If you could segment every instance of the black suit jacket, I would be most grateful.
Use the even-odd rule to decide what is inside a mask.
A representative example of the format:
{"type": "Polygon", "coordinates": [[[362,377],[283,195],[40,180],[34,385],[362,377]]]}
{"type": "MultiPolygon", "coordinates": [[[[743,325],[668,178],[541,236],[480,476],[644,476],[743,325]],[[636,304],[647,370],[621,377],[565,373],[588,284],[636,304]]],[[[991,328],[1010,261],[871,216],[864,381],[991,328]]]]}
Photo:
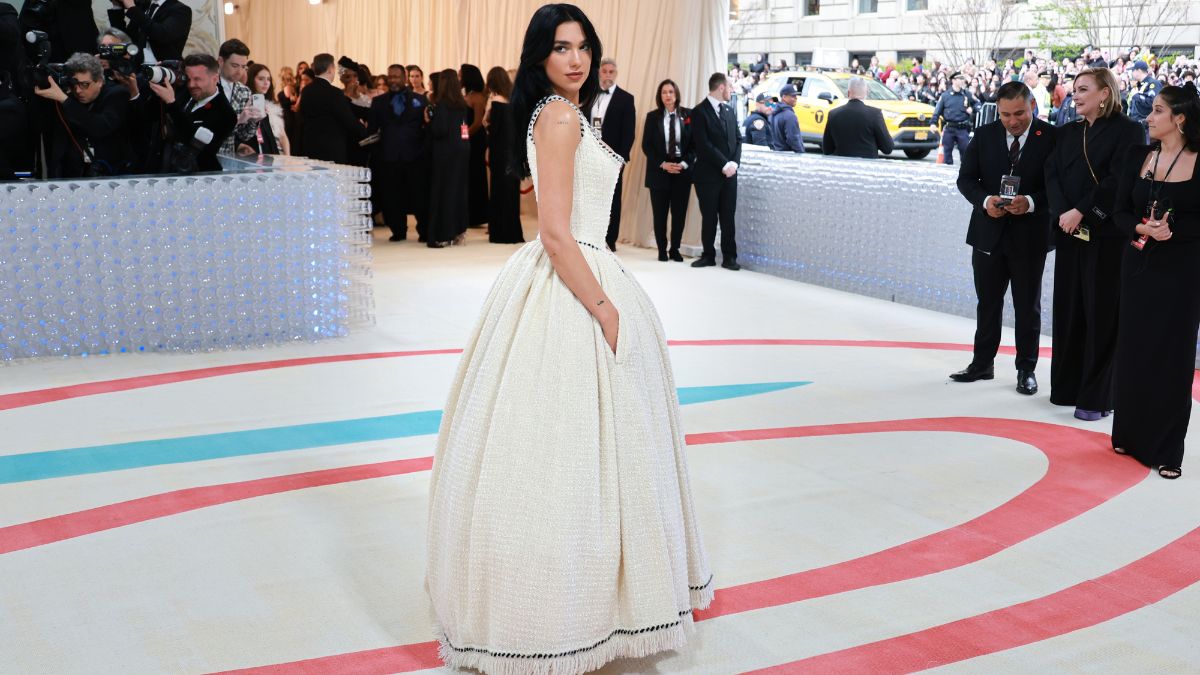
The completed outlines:
{"type": "Polygon", "coordinates": [[[829,112],[822,145],[824,154],[848,157],[876,158],[880,152],[890,154],[894,148],[894,142],[885,125],[881,111],[864,103],[857,99],[850,99],[846,104],[829,112]]]}
{"type": "MultiPolygon", "coordinates": [[[[668,161],[667,152],[667,137],[664,131],[664,120],[665,110],[655,109],[646,115],[642,138],[642,149],[647,158],[645,186],[651,189],[670,189],[672,175],[659,167],[662,163],[668,161]]],[[[695,163],[695,154],[691,127],[692,110],[678,106],[676,111],[680,122],[681,135],[677,139],[681,160],[688,164],[688,168],[678,175],[691,179],[692,168],[695,163]]]]}
{"type": "Polygon", "coordinates": [[[736,176],[727,179],[722,172],[723,167],[730,161],[740,164],[742,152],[742,140],[737,130],[736,120],[732,107],[725,103],[723,113],[719,118],[717,112],[706,98],[692,109],[692,135],[696,159],[696,163],[693,170],[693,182],[697,184],[716,183],[727,180],[735,180],[736,176]]]}
{"type": "Polygon", "coordinates": [[[1093,237],[1120,237],[1125,236],[1112,221],[1111,216],[1122,161],[1132,147],[1145,144],[1145,132],[1141,125],[1118,112],[1114,117],[1100,118],[1087,131],[1087,157],[1084,156],[1083,136],[1086,123],[1082,118],[1058,129],[1057,143],[1046,169],[1047,188],[1052,230],[1060,233],[1056,227],[1058,216],[1074,208],[1083,213],[1085,225],[1089,226],[1093,237]]]}
{"type": "MultiPolygon", "coordinates": [[[[94,19],[91,0],[60,0],[54,7],[50,25],[43,27],[51,42],[51,60],[55,62],[63,62],[76,52],[91,54],[95,52],[99,32],[94,19]]],[[[34,19],[29,11],[34,5],[27,1],[23,5],[20,13],[22,26],[27,26],[34,19]]]]}
{"type": "Polygon", "coordinates": [[[381,132],[381,138],[377,150],[385,162],[411,162],[421,158],[428,148],[428,139],[424,122],[424,114],[428,106],[427,98],[408,89],[394,94],[390,92],[373,98],[369,115],[369,133],[381,132]],[[398,116],[394,113],[392,102],[396,96],[403,97],[404,105],[403,113],[398,116]]]}
{"type": "Polygon", "coordinates": [[[1049,201],[1047,197],[1044,167],[1055,146],[1055,129],[1044,121],[1034,119],[1016,169],[1016,175],[1020,176],[1019,194],[1033,197],[1035,210],[1019,216],[990,217],[983,208],[984,199],[999,193],[1002,177],[1011,169],[1005,128],[999,120],[977,129],[963,156],[957,183],[958,189],[973,207],[966,243],[980,251],[991,253],[999,250],[1002,238],[1009,238],[1018,250],[1024,245],[1031,252],[1044,252],[1052,248],[1049,224],[1049,201]]]}
{"type": "Polygon", "coordinates": [[[198,168],[203,171],[221,171],[221,166],[217,154],[225,140],[233,133],[237,118],[231,105],[218,86],[217,95],[202,107],[189,113],[185,111],[191,100],[187,95],[177,96],[174,104],[169,108],[176,125],[176,139],[183,143],[190,143],[197,130],[202,127],[209,129],[213,134],[213,138],[197,155],[198,168]]]}
{"type": "Polygon", "coordinates": [[[302,123],[303,149],[309,158],[346,164],[349,143],[366,137],[366,130],[353,112],[350,101],[341,90],[334,87],[325,79],[318,77],[304,89],[301,97],[300,112],[302,123]]]}
{"type": "MultiPolygon", "coordinates": [[[[601,131],[601,137],[604,143],[628,162],[633,145],[636,131],[636,110],[633,96],[621,88],[614,85],[609,104],[606,110],[601,131]]],[[[595,108],[594,104],[589,111],[589,122],[592,118],[591,110],[595,108]]]]}
{"type": "Polygon", "coordinates": [[[85,105],[70,96],[61,106],[63,118],[69,124],[75,143],[71,139],[51,104],[46,114],[52,117],[53,135],[48,158],[51,178],[86,176],[84,156],[76,146],[76,142],[82,147],[90,147],[99,175],[112,175],[129,172],[131,160],[131,147],[126,123],[130,107],[129,92],[122,86],[106,81],[99,95],[91,104],[85,105]]]}
{"type": "Polygon", "coordinates": [[[186,43],[189,36],[192,22],[192,9],[179,0],[164,0],[151,20],[146,19],[149,3],[136,5],[127,11],[123,9],[115,8],[107,10],[111,26],[127,32],[136,44],[143,49],[149,44],[158,61],[173,60],[181,60],[186,43]]]}

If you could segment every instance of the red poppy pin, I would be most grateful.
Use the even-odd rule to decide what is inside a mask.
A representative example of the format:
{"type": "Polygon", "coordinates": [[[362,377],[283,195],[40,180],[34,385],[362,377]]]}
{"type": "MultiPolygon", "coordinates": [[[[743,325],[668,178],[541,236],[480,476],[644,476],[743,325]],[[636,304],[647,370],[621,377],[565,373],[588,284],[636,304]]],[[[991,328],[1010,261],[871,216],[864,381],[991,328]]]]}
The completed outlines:
{"type": "Polygon", "coordinates": [[[687,116],[683,117],[683,122],[684,126],[690,126],[691,122],[691,118],[690,116],[687,116]]]}
{"type": "Polygon", "coordinates": [[[207,110],[211,108],[212,107],[212,103],[210,102],[208,103],[206,103],[203,107],[203,109],[207,110]]]}
{"type": "Polygon", "coordinates": [[[1040,136],[1042,135],[1042,131],[1040,130],[1035,131],[1035,133],[1036,136],[1040,136]]]}

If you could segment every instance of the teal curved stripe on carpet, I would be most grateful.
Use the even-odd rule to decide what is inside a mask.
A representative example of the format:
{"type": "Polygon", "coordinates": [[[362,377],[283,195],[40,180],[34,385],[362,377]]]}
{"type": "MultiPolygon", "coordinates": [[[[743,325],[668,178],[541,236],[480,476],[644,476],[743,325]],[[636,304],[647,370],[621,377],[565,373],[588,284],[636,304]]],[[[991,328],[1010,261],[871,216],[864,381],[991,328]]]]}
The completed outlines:
{"type": "MultiPolygon", "coordinates": [[[[441,411],[424,411],[395,415],[162,439],[0,456],[0,484],[5,484],[139,468],[313,448],[436,434],[442,417],[441,411]]],[[[731,399],[799,387],[809,382],[769,383],[680,388],[678,394],[682,405],[731,399]]]]}

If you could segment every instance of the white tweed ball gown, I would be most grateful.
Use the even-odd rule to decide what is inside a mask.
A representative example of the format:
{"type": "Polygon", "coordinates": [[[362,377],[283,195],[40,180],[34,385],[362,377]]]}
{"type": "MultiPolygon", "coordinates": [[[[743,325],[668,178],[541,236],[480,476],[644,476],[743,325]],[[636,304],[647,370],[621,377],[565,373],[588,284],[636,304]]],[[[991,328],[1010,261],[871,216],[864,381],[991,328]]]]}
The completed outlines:
{"type": "MultiPolygon", "coordinates": [[[[694,513],[677,397],[663,330],[651,299],[604,245],[613,193],[623,160],[602,143],[577,107],[582,137],[575,155],[571,230],[592,270],[620,315],[616,354],[608,347],[599,324],[557,275],[539,239],[526,244],[505,264],[489,294],[462,358],[444,410],[431,479],[426,583],[434,611],[441,656],[448,665],[504,674],[588,672],[616,658],[643,656],[684,646],[693,624],[692,612],[712,602],[713,582],[694,513]]],[[[535,191],[539,182],[533,130],[538,114],[555,96],[543,100],[535,110],[526,140],[535,191]]]]}

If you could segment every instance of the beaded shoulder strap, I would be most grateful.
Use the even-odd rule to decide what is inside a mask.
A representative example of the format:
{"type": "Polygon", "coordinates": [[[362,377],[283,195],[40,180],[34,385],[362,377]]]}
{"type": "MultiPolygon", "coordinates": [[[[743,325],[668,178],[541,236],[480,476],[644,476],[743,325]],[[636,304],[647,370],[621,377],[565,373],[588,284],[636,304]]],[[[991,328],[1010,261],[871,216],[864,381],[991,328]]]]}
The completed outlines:
{"type": "Polygon", "coordinates": [[[534,126],[541,112],[551,101],[560,100],[565,102],[576,112],[581,124],[580,132],[582,138],[586,124],[586,119],[583,114],[577,106],[569,100],[564,97],[556,95],[551,95],[541,100],[532,113],[527,130],[527,139],[532,141],[534,126]]]}

